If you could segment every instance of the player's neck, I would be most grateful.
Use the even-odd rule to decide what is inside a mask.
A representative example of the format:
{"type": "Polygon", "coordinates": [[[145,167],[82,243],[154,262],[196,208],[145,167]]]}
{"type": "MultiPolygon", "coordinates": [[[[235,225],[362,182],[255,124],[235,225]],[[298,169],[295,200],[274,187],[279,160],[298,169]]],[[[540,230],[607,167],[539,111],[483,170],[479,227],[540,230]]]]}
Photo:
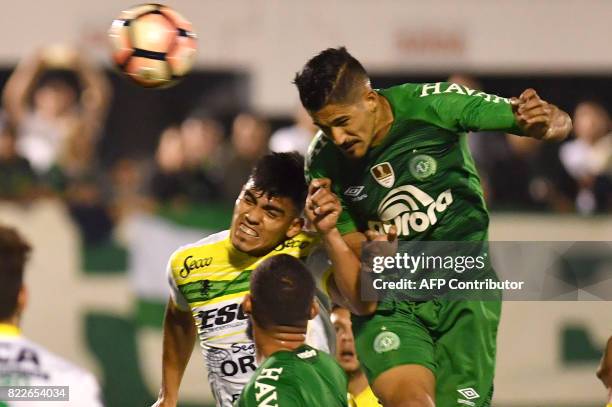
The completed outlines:
{"type": "Polygon", "coordinates": [[[377,111],[377,116],[375,120],[375,127],[374,136],[372,141],[372,145],[375,146],[381,143],[387,135],[392,125],[394,120],[393,113],[391,106],[388,100],[382,95],[378,93],[379,108],[377,111]]]}
{"type": "Polygon", "coordinates": [[[254,326],[254,337],[258,355],[263,358],[267,358],[274,353],[283,350],[293,351],[303,345],[304,345],[306,336],[306,327],[274,326],[266,329],[254,326]]]}
{"type": "Polygon", "coordinates": [[[366,377],[362,370],[358,368],[358,370],[354,372],[349,375],[349,379],[348,390],[351,395],[357,396],[363,392],[369,385],[366,377]]]}

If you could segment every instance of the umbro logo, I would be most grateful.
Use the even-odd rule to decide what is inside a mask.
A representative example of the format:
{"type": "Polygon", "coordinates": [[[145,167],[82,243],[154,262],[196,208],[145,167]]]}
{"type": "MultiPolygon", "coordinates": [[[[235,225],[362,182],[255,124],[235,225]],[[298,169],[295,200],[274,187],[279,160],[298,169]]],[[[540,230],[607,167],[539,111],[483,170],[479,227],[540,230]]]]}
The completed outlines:
{"type": "Polygon", "coordinates": [[[358,201],[365,199],[368,195],[364,193],[363,195],[362,193],[365,188],[364,186],[350,186],[345,190],[343,194],[349,197],[350,197],[353,202],[358,201]]]}
{"type": "Polygon", "coordinates": [[[466,388],[456,390],[465,398],[469,400],[475,399],[480,397],[480,396],[476,391],[476,390],[470,387],[466,388]]]}
{"type": "Polygon", "coordinates": [[[364,186],[350,186],[345,190],[344,195],[355,197],[359,196],[360,193],[364,190],[364,186]]]}

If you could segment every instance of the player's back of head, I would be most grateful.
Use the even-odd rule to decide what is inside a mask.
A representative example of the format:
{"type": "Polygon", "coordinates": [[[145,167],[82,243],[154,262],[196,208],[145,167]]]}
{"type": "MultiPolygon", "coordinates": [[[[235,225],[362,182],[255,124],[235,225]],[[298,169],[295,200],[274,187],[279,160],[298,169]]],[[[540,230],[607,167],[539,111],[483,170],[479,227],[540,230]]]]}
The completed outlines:
{"type": "Polygon", "coordinates": [[[284,152],[282,153],[271,153],[265,155],[259,159],[251,172],[249,180],[250,186],[263,193],[270,196],[278,196],[290,198],[300,214],[303,209],[307,194],[308,189],[304,175],[304,157],[297,152],[284,152]]]}
{"type": "Polygon", "coordinates": [[[299,260],[287,254],[281,254],[266,259],[256,268],[251,277],[250,285],[252,308],[252,315],[259,326],[266,327],[274,325],[305,326],[310,318],[310,313],[315,293],[315,281],[304,264],[299,260]]]}
{"type": "Polygon", "coordinates": [[[314,112],[318,111],[329,103],[335,103],[350,102],[357,96],[356,92],[360,90],[364,84],[369,83],[369,79],[366,71],[359,61],[350,54],[344,46],[337,48],[328,48],[309,60],[300,72],[296,74],[294,82],[298,89],[302,105],[309,111],[314,112]]]}
{"type": "Polygon", "coordinates": [[[15,229],[0,225],[0,322],[9,318],[16,312],[19,293],[23,283],[23,274],[24,268],[28,255],[31,250],[30,246],[19,234],[15,229]]]}

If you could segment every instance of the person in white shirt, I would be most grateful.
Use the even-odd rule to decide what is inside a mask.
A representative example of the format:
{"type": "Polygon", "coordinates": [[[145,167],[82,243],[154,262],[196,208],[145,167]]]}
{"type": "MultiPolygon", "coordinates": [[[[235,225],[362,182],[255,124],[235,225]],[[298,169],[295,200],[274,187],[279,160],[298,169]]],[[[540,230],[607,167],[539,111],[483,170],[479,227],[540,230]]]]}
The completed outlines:
{"type": "Polygon", "coordinates": [[[272,135],[269,142],[269,149],[274,152],[287,152],[296,151],[303,155],[305,155],[312,140],[318,129],[313,123],[307,112],[303,107],[299,106],[295,112],[293,125],[287,127],[283,127],[275,131],[272,135]]]}
{"type": "Polygon", "coordinates": [[[576,209],[583,214],[608,211],[612,205],[612,142],[612,125],[609,114],[601,104],[593,101],[582,101],[576,108],[573,119],[575,139],[563,144],[560,149],[560,159],[566,170],[578,185],[579,191],[576,198],[576,209]]]}
{"type": "MultiPolygon", "coordinates": [[[[13,396],[9,399],[0,391],[0,407],[16,407],[20,406],[37,407],[46,407],[50,403],[55,407],[102,407],[99,384],[92,374],[74,365],[51,353],[42,346],[23,337],[19,328],[21,317],[26,306],[28,293],[23,283],[24,266],[31,250],[30,246],[14,229],[0,225],[0,287],[0,389],[8,391],[13,388],[13,396]],[[34,386],[35,391],[38,386],[67,386],[68,401],[46,401],[40,400],[18,401],[14,391],[17,386],[34,386]]],[[[55,397],[62,396],[60,392],[55,397]]]]}

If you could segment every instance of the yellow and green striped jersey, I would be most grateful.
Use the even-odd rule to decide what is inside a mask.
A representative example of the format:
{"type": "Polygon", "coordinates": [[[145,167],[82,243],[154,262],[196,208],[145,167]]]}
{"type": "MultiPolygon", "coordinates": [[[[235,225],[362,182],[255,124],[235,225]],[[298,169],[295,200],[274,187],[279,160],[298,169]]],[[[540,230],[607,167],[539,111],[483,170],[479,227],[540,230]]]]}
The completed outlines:
{"type": "Polygon", "coordinates": [[[245,295],[249,290],[249,281],[252,271],[266,258],[283,253],[305,260],[318,243],[314,235],[304,232],[291,239],[285,241],[266,255],[261,257],[254,257],[237,250],[231,243],[228,230],[212,235],[193,244],[183,246],[173,253],[168,264],[168,274],[172,300],[179,309],[192,312],[196,325],[202,352],[208,372],[208,379],[219,406],[231,406],[239,396],[242,389],[256,369],[256,361],[254,344],[246,335],[247,317],[242,310],[241,304],[245,295]]]}
{"type": "Polygon", "coordinates": [[[377,398],[373,392],[370,386],[367,386],[362,392],[355,396],[349,393],[348,397],[349,399],[349,407],[381,407],[382,405],[377,398]]]}

